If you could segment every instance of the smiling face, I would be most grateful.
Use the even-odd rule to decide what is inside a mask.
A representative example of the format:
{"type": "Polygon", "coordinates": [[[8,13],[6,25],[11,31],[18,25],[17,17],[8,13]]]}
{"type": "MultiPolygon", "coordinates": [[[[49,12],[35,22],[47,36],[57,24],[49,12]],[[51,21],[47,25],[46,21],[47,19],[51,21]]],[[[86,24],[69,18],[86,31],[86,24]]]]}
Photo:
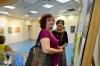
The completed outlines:
{"type": "Polygon", "coordinates": [[[46,21],[46,28],[52,29],[54,25],[54,19],[52,18],[47,18],[46,21]]]}
{"type": "Polygon", "coordinates": [[[58,29],[62,29],[63,25],[63,23],[61,21],[56,24],[58,29]]]}

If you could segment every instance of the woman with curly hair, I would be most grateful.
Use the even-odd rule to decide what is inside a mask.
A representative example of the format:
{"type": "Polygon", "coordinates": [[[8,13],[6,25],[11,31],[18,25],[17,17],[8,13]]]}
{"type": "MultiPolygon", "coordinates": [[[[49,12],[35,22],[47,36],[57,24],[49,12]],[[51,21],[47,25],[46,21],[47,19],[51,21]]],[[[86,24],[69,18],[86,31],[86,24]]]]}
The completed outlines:
{"type": "Polygon", "coordinates": [[[59,48],[58,44],[58,40],[56,39],[52,33],[52,31],[51,31],[54,25],[55,21],[54,22],[54,17],[50,14],[44,14],[39,21],[41,29],[39,36],[39,40],[40,44],[42,47],[42,51],[47,54],[51,54],[52,55],[51,58],[51,65],[49,66],[58,66],[59,65],[60,57],[59,55],[61,55],[59,54],[64,52],[64,50],[59,48]]]}

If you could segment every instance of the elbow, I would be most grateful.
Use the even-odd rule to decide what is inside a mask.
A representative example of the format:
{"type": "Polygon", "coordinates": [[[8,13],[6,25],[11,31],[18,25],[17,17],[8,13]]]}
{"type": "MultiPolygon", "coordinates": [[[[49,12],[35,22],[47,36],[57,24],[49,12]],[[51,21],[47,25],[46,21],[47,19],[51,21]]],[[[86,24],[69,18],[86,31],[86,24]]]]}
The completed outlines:
{"type": "Polygon", "coordinates": [[[48,49],[50,48],[44,48],[46,49],[42,49],[43,53],[47,54],[51,54],[50,50],[48,49]]]}

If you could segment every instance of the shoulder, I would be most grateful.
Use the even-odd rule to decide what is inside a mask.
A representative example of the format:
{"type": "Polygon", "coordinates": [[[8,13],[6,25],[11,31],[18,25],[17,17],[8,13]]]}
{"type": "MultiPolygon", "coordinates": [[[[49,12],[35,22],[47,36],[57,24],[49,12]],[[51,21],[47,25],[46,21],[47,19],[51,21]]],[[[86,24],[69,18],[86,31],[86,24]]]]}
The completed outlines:
{"type": "Polygon", "coordinates": [[[5,46],[5,44],[0,44],[0,45],[5,46]]]}
{"type": "Polygon", "coordinates": [[[42,29],[40,32],[40,36],[42,33],[42,35],[47,34],[50,32],[46,29],[42,29]]]}
{"type": "Polygon", "coordinates": [[[7,48],[10,46],[6,45],[4,46],[7,48]]]}
{"type": "Polygon", "coordinates": [[[64,30],[64,33],[66,33],[68,32],[64,30]]]}
{"type": "Polygon", "coordinates": [[[64,35],[67,35],[67,31],[64,31],[64,35]]]}
{"type": "Polygon", "coordinates": [[[7,45],[5,45],[4,50],[7,51],[12,51],[12,49],[7,45]]]}
{"type": "Polygon", "coordinates": [[[0,47],[3,47],[4,49],[5,45],[6,44],[0,44],[0,47]]]}
{"type": "Polygon", "coordinates": [[[39,36],[40,38],[41,39],[47,37],[45,38],[49,38],[49,31],[46,29],[42,29],[40,32],[39,36]]]}
{"type": "Polygon", "coordinates": [[[52,33],[56,33],[56,30],[53,30],[52,33]]]}
{"type": "Polygon", "coordinates": [[[43,29],[39,32],[42,33],[48,32],[48,30],[47,29],[43,29]]]}

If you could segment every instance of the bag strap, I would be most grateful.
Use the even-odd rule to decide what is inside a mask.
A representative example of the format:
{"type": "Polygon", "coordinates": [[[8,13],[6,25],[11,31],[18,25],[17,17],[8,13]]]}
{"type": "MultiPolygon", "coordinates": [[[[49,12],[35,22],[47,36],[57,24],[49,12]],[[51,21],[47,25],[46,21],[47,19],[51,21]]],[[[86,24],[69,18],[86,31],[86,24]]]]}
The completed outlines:
{"type": "Polygon", "coordinates": [[[37,38],[35,46],[38,46],[39,37],[40,33],[39,32],[38,38],[37,38]]]}

